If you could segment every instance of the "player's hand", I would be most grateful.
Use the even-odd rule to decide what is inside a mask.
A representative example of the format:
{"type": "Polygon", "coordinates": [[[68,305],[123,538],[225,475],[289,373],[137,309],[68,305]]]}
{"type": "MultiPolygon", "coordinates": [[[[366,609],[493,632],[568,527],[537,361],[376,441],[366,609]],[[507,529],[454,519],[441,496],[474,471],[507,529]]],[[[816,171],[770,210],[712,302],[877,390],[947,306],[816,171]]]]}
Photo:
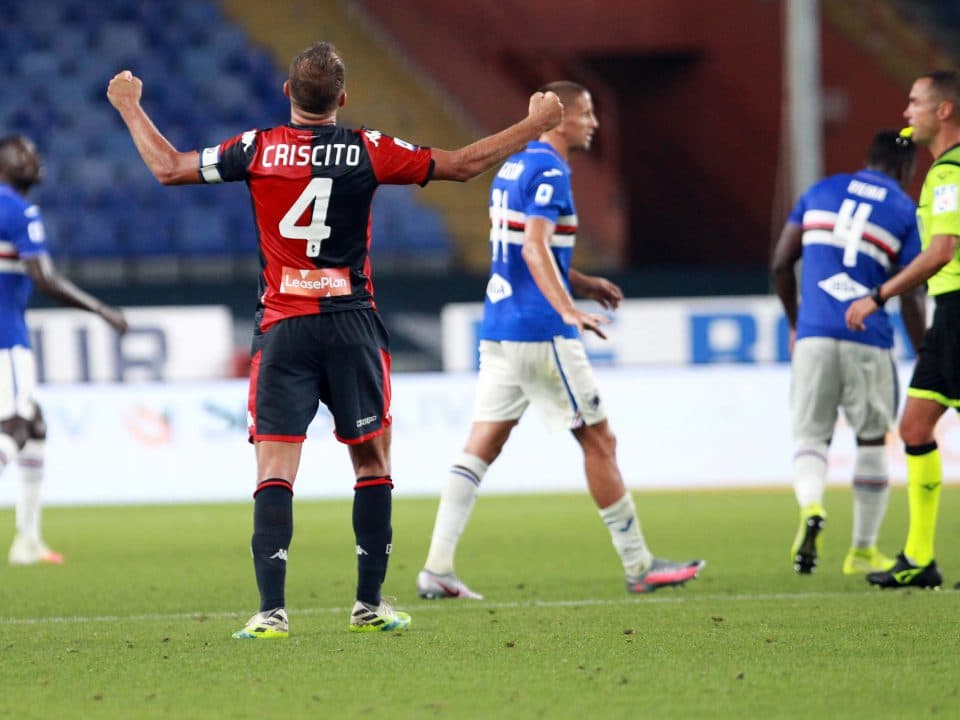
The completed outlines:
{"type": "Polygon", "coordinates": [[[99,312],[100,316],[120,335],[125,334],[129,328],[129,326],[122,311],[111,306],[103,306],[99,312]]]}
{"type": "Polygon", "coordinates": [[[110,80],[107,91],[107,96],[111,104],[118,110],[139,104],[142,94],[142,81],[128,70],[124,70],[116,75],[110,80]]]}
{"type": "Polygon", "coordinates": [[[593,276],[583,276],[583,281],[576,289],[579,295],[597,302],[605,309],[614,310],[618,307],[624,296],[622,290],[619,286],[605,278],[593,276]]]}
{"type": "Polygon", "coordinates": [[[609,318],[598,314],[584,312],[576,308],[561,315],[564,323],[575,326],[579,332],[590,331],[594,333],[602,339],[607,339],[606,334],[601,330],[601,326],[610,322],[609,318]]]}
{"type": "Polygon", "coordinates": [[[845,321],[848,328],[854,331],[862,331],[866,330],[865,319],[879,308],[871,297],[867,296],[854,301],[848,308],[845,315],[845,321]]]}
{"type": "Polygon", "coordinates": [[[563,121],[564,113],[564,108],[558,96],[552,90],[545,93],[537,92],[532,94],[529,101],[528,116],[535,120],[542,129],[541,132],[545,132],[557,126],[563,121]]]}

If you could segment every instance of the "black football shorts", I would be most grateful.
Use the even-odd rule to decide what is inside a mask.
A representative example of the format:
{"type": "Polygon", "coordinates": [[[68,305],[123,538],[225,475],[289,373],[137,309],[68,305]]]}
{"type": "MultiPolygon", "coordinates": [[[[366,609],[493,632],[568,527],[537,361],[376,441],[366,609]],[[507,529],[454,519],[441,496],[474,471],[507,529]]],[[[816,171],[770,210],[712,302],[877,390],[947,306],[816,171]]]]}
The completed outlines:
{"type": "Polygon", "coordinates": [[[960,291],[937,296],[933,322],[923,338],[908,391],[908,396],[934,400],[947,407],[960,408],[960,291]]]}
{"type": "Polygon", "coordinates": [[[325,404],[333,417],[336,438],[343,443],[356,444],[383,433],[391,423],[390,404],[391,399],[389,337],[378,313],[370,308],[293,317],[277,322],[264,333],[254,334],[248,402],[250,441],[302,442],[321,402],[325,404]]]}

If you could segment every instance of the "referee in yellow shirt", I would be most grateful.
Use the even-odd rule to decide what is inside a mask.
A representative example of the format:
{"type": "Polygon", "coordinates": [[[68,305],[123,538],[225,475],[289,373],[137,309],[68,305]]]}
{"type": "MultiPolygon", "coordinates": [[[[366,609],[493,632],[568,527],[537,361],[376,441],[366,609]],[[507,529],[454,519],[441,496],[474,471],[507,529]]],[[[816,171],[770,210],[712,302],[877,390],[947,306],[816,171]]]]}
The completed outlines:
{"type": "Polygon", "coordinates": [[[848,307],[846,321],[851,330],[864,329],[864,319],[890,298],[926,282],[928,294],[935,298],[936,306],[933,322],[920,346],[899,430],[905,446],[908,477],[909,527],[906,543],[891,570],[867,574],[868,582],[883,588],[915,587],[936,588],[943,584],[942,576],[934,560],[934,540],[942,478],[942,463],[934,435],[935,424],[948,408],[960,408],[960,259],[957,252],[960,239],[960,75],[952,71],[936,71],[919,77],[913,84],[904,116],[909,125],[900,133],[929,148],[935,160],[924,181],[916,214],[923,251],[906,268],[848,307]]]}

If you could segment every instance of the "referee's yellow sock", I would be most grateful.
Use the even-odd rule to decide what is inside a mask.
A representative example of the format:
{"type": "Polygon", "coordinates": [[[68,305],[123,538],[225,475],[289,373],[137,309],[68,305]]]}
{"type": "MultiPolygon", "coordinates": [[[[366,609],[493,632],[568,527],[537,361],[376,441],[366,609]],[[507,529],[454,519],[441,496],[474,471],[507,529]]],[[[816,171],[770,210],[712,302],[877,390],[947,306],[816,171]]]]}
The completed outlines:
{"type": "Polygon", "coordinates": [[[940,493],[942,484],[942,463],[937,444],[935,442],[923,445],[905,447],[906,454],[909,516],[909,528],[904,553],[916,566],[926,566],[935,558],[934,543],[940,493]]]}

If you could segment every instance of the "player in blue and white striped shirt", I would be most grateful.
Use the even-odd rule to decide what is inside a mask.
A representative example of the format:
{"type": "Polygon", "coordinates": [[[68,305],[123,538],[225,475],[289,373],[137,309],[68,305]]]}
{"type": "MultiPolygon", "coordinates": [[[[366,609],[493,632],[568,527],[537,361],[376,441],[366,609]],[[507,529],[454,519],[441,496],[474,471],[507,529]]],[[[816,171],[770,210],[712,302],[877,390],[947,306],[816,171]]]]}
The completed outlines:
{"type": "MultiPolygon", "coordinates": [[[[791,550],[795,571],[809,575],[817,565],[820,535],[826,516],[823,500],[827,474],[827,453],[840,407],[856,436],[858,449],[854,477],[854,516],[852,544],[842,566],[846,575],[885,569],[894,562],[875,547],[890,493],[884,439],[895,417],[899,395],[892,356],[893,330],[885,310],[871,315],[863,332],[849,330],[844,319],[847,308],[855,298],[867,296],[921,251],[915,218],[915,205],[901,188],[910,180],[915,162],[915,147],[892,130],[877,133],[869,150],[865,170],[830,176],[811,186],[798,201],[782,231],[772,262],[776,288],[791,328],[792,360],[791,402],[794,443],[794,490],[800,509],[800,526],[791,550]],[[798,307],[794,265],[803,258],[798,307]]],[[[915,294],[901,298],[902,317],[915,348],[919,346],[924,326],[922,297],[915,294]]]]}
{"type": "Polygon", "coordinates": [[[40,529],[40,487],[42,483],[46,429],[41,410],[35,399],[36,370],[24,314],[34,284],[58,302],[98,314],[120,333],[126,332],[127,325],[122,313],[81,290],[55,270],[46,248],[44,227],[39,209],[26,199],[29,189],[41,179],[41,160],[32,141],[19,135],[0,138],[0,472],[16,459],[19,465],[22,485],[16,508],[17,534],[9,553],[10,564],[63,563],[62,556],[48,548],[42,539],[40,529]]]}
{"type": "Polygon", "coordinates": [[[578,222],[570,182],[569,152],[588,150],[598,125],[589,91],[574,82],[557,82],[542,88],[557,93],[565,107],[564,122],[506,161],[493,182],[490,199],[491,272],[487,288],[480,346],[480,368],[472,428],[463,452],[455,461],[442,494],[427,562],[418,576],[418,593],[425,598],[480,598],[454,574],[454,552],[470,515],[482,479],[529,405],[535,405],[550,426],[571,431],[583,450],[587,484],[624,567],[628,593],[645,593],[668,585],[680,585],[695,577],[704,564],[700,560],[678,563],[654,557],[646,545],[631,494],[626,490],[615,456],[616,445],[580,335],[585,329],[604,337],[601,327],[607,318],[577,309],[570,293],[598,301],[604,308],[615,309],[623,297],[620,288],[606,279],[582,274],[570,267],[578,222]]]}

